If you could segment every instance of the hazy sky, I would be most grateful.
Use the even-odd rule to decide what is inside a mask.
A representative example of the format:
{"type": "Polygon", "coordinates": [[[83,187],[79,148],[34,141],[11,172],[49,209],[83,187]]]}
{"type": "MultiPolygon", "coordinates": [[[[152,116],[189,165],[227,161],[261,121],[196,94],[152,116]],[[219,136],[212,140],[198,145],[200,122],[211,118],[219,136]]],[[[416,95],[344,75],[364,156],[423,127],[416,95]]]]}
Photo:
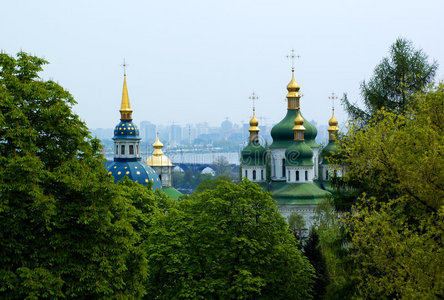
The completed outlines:
{"type": "MultiPolygon", "coordinates": [[[[1,5],[0,32],[0,48],[8,54],[16,54],[20,49],[45,58],[50,62],[41,76],[56,80],[73,94],[78,103],[74,109],[90,128],[115,126],[118,121],[123,79],[122,61],[125,57],[128,64],[127,75],[129,94],[135,122],[147,120],[157,124],[180,124],[205,122],[218,126],[227,116],[232,122],[248,121],[251,116],[251,102],[248,98],[253,91],[261,97],[257,103],[257,116],[265,118],[260,122],[269,124],[279,122],[286,114],[286,86],[291,77],[290,63],[285,57],[293,47],[301,57],[295,64],[295,76],[304,96],[300,102],[304,117],[325,125],[331,114],[331,104],[328,97],[332,91],[341,96],[345,91],[353,101],[360,101],[359,86],[361,81],[370,77],[374,68],[388,52],[390,45],[399,37],[407,38],[438,62],[444,65],[444,1],[289,1],[285,0],[263,1],[226,0],[222,1],[189,0],[185,1],[36,1],[4,0],[1,5]]],[[[337,117],[341,123],[347,117],[337,103],[337,117]]],[[[443,67],[439,67],[437,80],[443,80],[443,67]]]]}

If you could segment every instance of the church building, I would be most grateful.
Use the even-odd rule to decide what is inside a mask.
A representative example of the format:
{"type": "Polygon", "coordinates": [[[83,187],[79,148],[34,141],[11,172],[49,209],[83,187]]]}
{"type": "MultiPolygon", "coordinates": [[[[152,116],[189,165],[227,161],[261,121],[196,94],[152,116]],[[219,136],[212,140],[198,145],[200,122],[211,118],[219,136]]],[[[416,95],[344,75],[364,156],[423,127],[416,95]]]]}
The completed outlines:
{"type": "Polygon", "coordinates": [[[164,155],[161,149],[163,146],[158,139],[153,145],[155,149],[153,155],[147,161],[151,166],[142,161],[140,143],[139,130],[132,120],[132,112],[129,99],[125,71],[124,76],[123,88],[120,112],[121,116],[120,121],[116,126],[114,130],[114,161],[106,163],[108,174],[113,176],[116,182],[122,180],[125,176],[134,182],[139,183],[145,186],[151,183],[153,190],[162,190],[173,199],[177,199],[182,194],[172,187],[172,170],[174,167],[168,157],[164,155]],[[162,164],[157,163],[159,158],[162,164]]]}
{"type": "Polygon", "coordinates": [[[271,134],[273,141],[267,150],[259,144],[258,134],[259,130],[258,123],[253,109],[253,117],[250,122],[250,136],[248,144],[241,152],[241,176],[259,184],[266,190],[272,192],[272,196],[277,202],[279,212],[287,218],[293,213],[302,214],[308,229],[313,223],[314,209],[326,196],[330,195],[330,187],[329,180],[334,171],[328,161],[328,156],[337,150],[335,143],[338,122],[334,116],[334,112],[329,124],[329,143],[320,153],[320,147],[315,140],[317,133],[316,127],[304,119],[301,109],[300,102],[301,97],[299,84],[294,80],[294,68],[292,68],[292,77],[290,82],[287,86],[287,111],[285,117],[271,129],[271,134]],[[268,174],[263,176],[269,169],[268,174]]]}

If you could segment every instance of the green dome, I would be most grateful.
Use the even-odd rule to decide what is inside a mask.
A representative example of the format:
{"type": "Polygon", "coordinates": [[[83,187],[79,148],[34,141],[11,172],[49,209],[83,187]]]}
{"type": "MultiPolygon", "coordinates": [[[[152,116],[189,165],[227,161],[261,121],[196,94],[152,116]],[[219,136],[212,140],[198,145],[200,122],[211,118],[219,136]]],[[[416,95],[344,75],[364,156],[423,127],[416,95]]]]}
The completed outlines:
{"type": "Polygon", "coordinates": [[[313,166],[313,150],[303,141],[293,141],[293,143],[285,152],[285,160],[286,166],[313,166]]]}
{"type": "MultiPolygon", "coordinates": [[[[294,133],[292,129],[294,126],[294,120],[297,116],[299,110],[295,109],[289,109],[284,119],[274,126],[271,131],[271,135],[273,139],[273,142],[270,147],[271,149],[282,148],[287,148],[291,146],[294,140],[294,133]]],[[[316,127],[309,122],[304,118],[303,126],[305,127],[304,136],[305,141],[308,146],[312,148],[319,147],[315,140],[317,133],[316,127]]]]}
{"type": "Polygon", "coordinates": [[[246,147],[241,151],[241,165],[254,166],[261,166],[265,165],[266,149],[262,146],[261,146],[259,142],[252,142],[250,141],[246,147]]]}
{"type": "Polygon", "coordinates": [[[323,149],[321,153],[322,163],[320,164],[325,165],[329,165],[328,158],[332,153],[336,153],[338,149],[338,148],[334,140],[330,141],[329,142],[323,149]]]}

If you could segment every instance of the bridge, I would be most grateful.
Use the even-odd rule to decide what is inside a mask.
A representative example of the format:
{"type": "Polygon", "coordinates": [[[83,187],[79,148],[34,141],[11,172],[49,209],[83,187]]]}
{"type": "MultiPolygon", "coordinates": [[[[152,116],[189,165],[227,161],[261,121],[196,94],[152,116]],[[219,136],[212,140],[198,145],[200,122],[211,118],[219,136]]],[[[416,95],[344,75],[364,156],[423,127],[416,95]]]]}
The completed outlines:
{"type": "MultiPolygon", "coordinates": [[[[209,168],[213,170],[214,172],[215,168],[215,164],[195,163],[173,163],[175,166],[180,167],[183,171],[190,170],[194,172],[198,172],[196,171],[202,172],[205,168],[209,168]]],[[[230,167],[233,172],[238,172],[239,166],[240,165],[234,164],[229,164],[230,167]]]]}

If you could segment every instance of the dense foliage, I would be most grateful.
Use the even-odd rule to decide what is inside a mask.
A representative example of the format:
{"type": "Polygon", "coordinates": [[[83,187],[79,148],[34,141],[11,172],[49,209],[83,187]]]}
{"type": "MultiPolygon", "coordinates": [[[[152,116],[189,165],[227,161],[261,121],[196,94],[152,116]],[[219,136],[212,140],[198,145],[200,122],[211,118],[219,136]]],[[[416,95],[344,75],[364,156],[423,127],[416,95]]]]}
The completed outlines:
{"type": "Polygon", "coordinates": [[[278,212],[274,201],[255,184],[245,180],[237,185],[229,182],[222,182],[214,189],[201,192],[181,201],[168,209],[168,213],[158,216],[152,226],[148,240],[148,258],[152,271],[149,281],[151,299],[174,299],[179,298],[202,299],[309,299],[313,280],[313,269],[308,261],[296,247],[297,242],[290,232],[284,219],[278,212]]]}
{"type": "Polygon", "coordinates": [[[16,58],[0,53],[0,262],[0,294],[2,298],[85,298],[140,297],[146,292],[142,282],[148,275],[144,251],[139,247],[142,235],[134,226],[143,227],[141,221],[148,217],[154,204],[153,192],[127,181],[133,187],[129,190],[115,184],[105,171],[98,140],[90,139],[85,125],[70,109],[75,102],[70,94],[55,82],[41,80],[38,75],[46,61],[20,52],[16,58]]]}
{"type": "Polygon", "coordinates": [[[444,254],[443,250],[444,226],[444,156],[444,85],[440,84],[430,90],[417,94],[414,98],[414,104],[402,114],[398,114],[381,110],[376,118],[369,123],[365,130],[351,130],[340,148],[344,155],[342,162],[346,164],[348,171],[343,180],[360,184],[366,192],[358,199],[354,208],[346,220],[351,239],[351,246],[356,264],[361,293],[367,297],[375,298],[432,299],[444,295],[444,254]]]}

